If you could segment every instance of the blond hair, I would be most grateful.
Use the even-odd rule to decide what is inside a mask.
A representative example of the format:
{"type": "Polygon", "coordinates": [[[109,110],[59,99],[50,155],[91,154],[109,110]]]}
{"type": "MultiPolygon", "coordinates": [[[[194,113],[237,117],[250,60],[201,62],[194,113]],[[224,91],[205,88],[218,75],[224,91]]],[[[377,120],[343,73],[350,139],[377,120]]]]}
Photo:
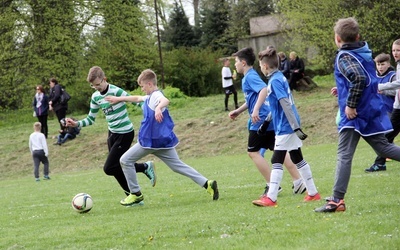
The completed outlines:
{"type": "Polygon", "coordinates": [[[137,80],[138,84],[142,83],[151,82],[156,86],[157,86],[157,76],[154,71],[151,70],[151,69],[147,69],[143,71],[142,71],[137,80]]]}
{"type": "Polygon", "coordinates": [[[98,66],[92,66],[94,67],[90,68],[87,78],[87,81],[90,83],[92,83],[96,78],[103,79],[105,78],[105,74],[103,70],[98,66]]]}
{"type": "Polygon", "coordinates": [[[33,128],[34,126],[34,130],[37,131],[41,131],[41,128],[42,126],[40,122],[35,122],[33,128]]]}

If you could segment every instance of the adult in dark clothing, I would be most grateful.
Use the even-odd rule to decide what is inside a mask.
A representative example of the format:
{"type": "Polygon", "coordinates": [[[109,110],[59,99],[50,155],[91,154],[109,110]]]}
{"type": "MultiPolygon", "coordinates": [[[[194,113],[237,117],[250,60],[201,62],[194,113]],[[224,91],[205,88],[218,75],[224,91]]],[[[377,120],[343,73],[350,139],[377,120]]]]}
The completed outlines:
{"type": "Polygon", "coordinates": [[[56,114],[58,120],[60,124],[60,129],[64,129],[60,121],[66,117],[66,112],[68,108],[68,104],[67,103],[63,104],[60,103],[61,99],[62,89],[58,82],[55,78],[51,78],[49,81],[50,87],[50,93],[49,100],[50,98],[49,104],[50,110],[53,110],[56,114]]]}
{"type": "Polygon", "coordinates": [[[284,52],[279,52],[278,55],[280,59],[280,64],[279,69],[288,80],[290,79],[290,63],[286,56],[284,52]]]}
{"type": "Polygon", "coordinates": [[[38,120],[41,124],[41,131],[45,136],[46,139],[48,135],[48,129],[47,122],[48,116],[49,102],[49,98],[45,93],[44,89],[42,85],[38,85],[37,87],[36,85],[36,93],[32,103],[34,111],[35,116],[39,119],[38,120]]]}
{"type": "Polygon", "coordinates": [[[304,71],[305,69],[304,62],[302,59],[297,56],[296,52],[291,52],[289,56],[290,62],[290,76],[289,85],[291,90],[297,89],[297,81],[298,81],[304,77],[304,71]]]}

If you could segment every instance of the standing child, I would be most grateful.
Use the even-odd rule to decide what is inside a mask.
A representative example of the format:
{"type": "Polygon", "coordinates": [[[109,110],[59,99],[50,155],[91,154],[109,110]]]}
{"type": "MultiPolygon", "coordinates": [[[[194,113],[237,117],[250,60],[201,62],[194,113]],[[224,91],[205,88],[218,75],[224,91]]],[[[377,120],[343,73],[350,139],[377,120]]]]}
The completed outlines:
{"type": "MultiPolygon", "coordinates": [[[[237,109],[229,113],[230,118],[234,119],[243,112],[247,110],[249,114],[250,118],[248,130],[249,130],[248,143],[248,154],[267,183],[262,197],[268,192],[269,188],[271,171],[267,162],[260,153],[261,148],[273,150],[273,146],[275,141],[275,134],[272,128],[272,124],[268,126],[266,134],[256,133],[270,112],[269,107],[265,104],[267,93],[267,86],[253,67],[255,59],[255,55],[252,48],[248,47],[238,51],[234,54],[235,58],[235,65],[237,72],[243,74],[244,76],[242,80],[242,88],[245,98],[245,103],[237,109]]],[[[296,176],[298,174],[296,168],[288,158],[285,165],[292,176],[296,176]]],[[[294,190],[300,193],[304,191],[304,186],[301,180],[296,180],[294,183],[294,190]]]]}
{"type": "Polygon", "coordinates": [[[36,181],[40,181],[39,174],[39,169],[40,163],[43,163],[44,167],[43,171],[44,175],[44,180],[50,180],[49,173],[48,148],[45,136],[41,131],[41,123],[39,122],[35,122],[34,125],[34,132],[30,135],[29,140],[29,147],[31,154],[33,158],[34,168],[34,176],[36,181]]]}
{"type": "Polygon", "coordinates": [[[230,67],[230,62],[229,58],[225,58],[223,61],[223,66],[221,74],[222,74],[222,85],[225,95],[225,102],[224,100],[225,107],[225,111],[229,111],[228,106],[229,95],[233,94],[234,104],[235,102],[235,108],[238,108],[238,105],[237,92],[235,88],[233,83],[233,79],[236,79],[236,74],[234,75],[233,76],[230,67]]]}
{"type": "MultiPolygon", "coordinates": [[[[374,60],[376,65],[377,70],[377,74],[380,80],[379,83],[385,83],[393,81],[396,77],[396,73],[390,63],[390,55],[388,54],[382,53],[376,56],[374,60]]],[[[394,103],[396,94],[395,90],[389,90],[382,93],[381,97],[385,105],[384,105],[387,112],[390,117],[392,124],[393,128],[397,127],[396,126],[396,118],[397,120],[398,126],[400,125],[399,121],[399,117],[400,113],[399,110],[396,111],[399,107],[394,107],[394,103]],[[395,110],[395,114],[392,117],[392,111],[395,110]]],[[[365,169],[366,172],[370,172],[385,171],[386,169],[386,158],[379,156],[377,156],[374,163],[369,168],[365,169]]],[[[393,143],[395,137],[400,132],[398,127],[397,132],[393,131],[385,134],[389,142],[393,143]]]]}
{"type": "MultiPolygon", "coordinates": [[[[86,118],[76,121],[70,118],[65,118],[68,127],[83,127],[93,125],[99,111],[102,110],[108,123],[108,134],[107,143],[109,152],[105,163],[103,169],[106,174],[114,177],[124,191],[126,195],[129,195],[129,188],[124,174],[119,161],[120,157],[129,149],[134,137],[134,130],[133,125],[129,118],[125,103],[111,104],[104,98],[107,96],[125,96],[129,94],[122,89],[114,85],[108,83],[104,72],[100,67],[94,66],[89,71],[87,80],[95,91],[91,97],[89,113],[86,118]]],[[[153,162],[149,161],[145,163],[138,163],[136,166],[136,172],[143,172],[150,180],[153,187],[156,182],[155,168],[153,162]]]]}
{"type": "Polygon", "coordinates": [[[315,209],[315,212],[334,212],[346,210],[344,199],[348,186],[350,178],[352,162],[356,148],[361,137],[371,146],[378,155],[400,161],[400,147],[388,142],[385,133],[390,132],[392,128],[391,124],[386,112],[382,112],[384,105],[379,95],[374,63],[372,59],[372,53],[366,42],[359,41],[360,37],[358,23],[353,17],[338,20],[334,28],[335,36],[335,42],[339,50],[336,56],[334,73],[336,82],[340,114],[340,118],[338,126],[339,136],[336,171],[332,197],[328,199],[326,204],[319,208],[315,209]]]}
{"type": "Polygon", "coordinates": [[[304,199],[305,202],[319,200],[320,196],[314,183],[310,166],[303,158],[301,150],[302,140],[306,139],[307,135],[303,133],[300,127],[300,121],[288,83],[282,72],[279,71],[279,59],[275,48],[270,47],[259,53],[260,67],[263,73],[269,78],[267,90],[268,92],[268,102],[271,112],[274,129],[276,134],[275,139],[274,152],[271,160],[272,166],[270,187],[266,195],[253,202],[255,205],[264,206],[275,206],[277,203],[278,190],[283,176],[283,163],[288,151],[292,161],[296,166],[303,180],[307,189],[307,194],[304,199]]]}
{"type": "Polygon", "coordinates": [[[141,127],[139,134],[138,142],[122,155],[120,162],[129,187],[130,195],[119,202],[122,206],[129,206],[142,205],[144,198],[137,180],[136,169],[135,165],[138,160],[150,154],[153,154],[163,161],[169,168],[175,172],[190,178],[201,187],[205,188],[208,193],[212,196],[213,200],[218,200],[219,194],[216,180],[209,180],[194,169],[180,160],[175,148],[179,142],[173,131],[174,125],[167,108],[169,101],[157,87],[157,76],[152,70],[147,69],[140,74],[137,81],[142,90],[147,95],[143,96],[107,96],[106,100],[112,104],[128,102],[133,102],[137,103],[144,102],[142,107],[144,118],[141,123],[141,127]]]}

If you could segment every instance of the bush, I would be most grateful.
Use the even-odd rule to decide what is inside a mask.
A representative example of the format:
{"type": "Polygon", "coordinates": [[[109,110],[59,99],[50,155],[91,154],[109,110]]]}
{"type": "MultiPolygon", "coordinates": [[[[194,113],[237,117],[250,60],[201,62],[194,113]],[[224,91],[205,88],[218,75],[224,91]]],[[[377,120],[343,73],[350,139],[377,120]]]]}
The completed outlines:
{"type": "Polygon", "coordinates": [[[221,72],[222,64],[217,60],[223,55],[218,51],[214,52],[209,49],[190,48],[179,48],[165,53],[164,69],[165,73],[165,81],[169,83],[173,87],[180,89],[185,95],[190,96],[202,97],[221,92],[221,72]]]}

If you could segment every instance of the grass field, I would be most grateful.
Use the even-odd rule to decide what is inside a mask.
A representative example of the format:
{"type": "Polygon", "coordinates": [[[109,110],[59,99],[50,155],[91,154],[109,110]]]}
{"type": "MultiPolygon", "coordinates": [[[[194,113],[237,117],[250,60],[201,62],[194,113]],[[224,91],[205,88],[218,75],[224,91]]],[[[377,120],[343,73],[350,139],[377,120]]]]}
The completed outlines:
{"type": "MultiPolygon", "coordinates": [[[[182,159],[207,177],[218,181],[220,192],[220,200],[214,202],[207,193],[189,179],[173,173],[162,162],[150,156],[144,160],[155,160],[158,178],[157,185],[153,189],[145,175],[138,175],[145,199],[145,206],[127,208],[118,204],[124,196],[115,180],[103,173],[102,168],[106,155],[106,126],[102,118],[91,128],[84,128],[80,137],[60,147],[53,144],[49,138],[51,180],[35,183],[32,172],[32,164],[27,145],[34,120],[0,127],[0,156],[3,160],[0,166],[0,198],[3,204],[0,208],[0,249],[213,249],[400,249],[399,217],[400,210],[399,185],[400,174],[398,162],[387,162],[387,172],[367,174],[362,171],[371,164],[375,156],[373,151],[362,141],[358,147],[353,164],[352,175],[346,199],[347,211],[343,213],[319,214],[312,212],[314,208],[323,205],[323,201],[302,203],[303,195],[292,195],[290,175],[285,171],[282,183],[283,191],[278,198],[278,206],[271,208],[259,208],[250,203],[263,192],[264,182],[246,153],[246,116],[241,116],[237,121],[231,122],[223,110],[223,95],[210,97],[190,99],[184,107],[171,111],[176,123],[176,132],[181,140],[178,150],[182,159]],[[70,203],[73,196],[81,192],[88,192],[94,199],[94,208],[88,214],[79,214],[73,211],[70,203]]],[[[309,93],[295,93],[304,129],[309,135],[303,148],[304,157],[311,165],[316,184],[323,197],[331,195],[336,158],[336,132],[334,124],[335,104],[329,93],[329,82],[324,82],[318,89],[309,93]]],[[[50,133],[56,134],[57,124],[50,120],[50,133]]],[[[133,116],[133,120],[137,129],[140,117],[133,116]]],[[[265,157],[270,158],[271,153],[267,153],[265,157]]]]}

